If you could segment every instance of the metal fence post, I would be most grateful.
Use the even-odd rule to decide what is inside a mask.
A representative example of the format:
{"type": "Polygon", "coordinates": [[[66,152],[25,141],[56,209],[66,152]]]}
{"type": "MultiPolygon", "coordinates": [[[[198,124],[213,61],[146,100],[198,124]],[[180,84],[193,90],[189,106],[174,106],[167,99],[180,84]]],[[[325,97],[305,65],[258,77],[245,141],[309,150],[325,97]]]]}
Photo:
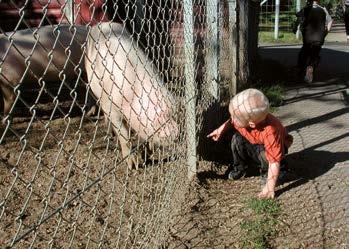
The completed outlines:
{"type": "Polygon", "coordinates": [[[66,17],[66,18],[69,22],[70,24],[74,24],[74,0],[66,0],[66,5],[64,9],[64,13],[66,17]]]}
{"type": "Polygon", "coordinates": [[[275,16],[274,33],[274,39],[278,39],[279,37],[279,22],[280,6],[280,0],[276,0],[275,7],[275,16]]]}
{"type": "Polygon", "coordinates": [[[193,5],[192,0],[184,0],[184,38],[185,68],[184,72],[186,85],[185,86],[186,116],[186,123],[187,145],[187,153],[188,175],[189,180],[192,180],[196,173],[196,122],[195,111],[196,95],[195,91],[194,62],[194,42],[193,38],[194,32],[193,25],[193,5]]]}
{"type": "MultiPolygon", "coordinates": [[[[297,0],[296,5],[296,12],[298,13],[301,9],[301,1],[299,0],[297,0]]],[[[300,25],[298,25],[296,34],[296,38],[299,39],[300,35],[300,25]]]]}
{"type": "Polygon", "coordinates": [[[217,101],[218,97],[218,60],[219,56],[218,51],[219,47],[218,24],[218,0],[206,0],[206,7],[207,19],[206,18],[207,25],[207,44],[211,49],[207,52],[206,57],[206,69],[207,67],[206,75],[206,79],[208,90],[212,97],[214,97],[217,101]]]}
{"type": "Polygon", "coordinates": [[[236,95],[237,91],[237,65],[238,52],[237,54],[238,48],[237,49],[238,43],[238,39],[237,34],[238,36],[237,27],[237,1],[235,0],[231,0],[228,2],[229,14],[229,29],[231,42],[230,43],[232,47],[231,48],[231,56],[232,62],[231,60],[232,67],[230,93],[231,97],[232,96],[236,95]]]}

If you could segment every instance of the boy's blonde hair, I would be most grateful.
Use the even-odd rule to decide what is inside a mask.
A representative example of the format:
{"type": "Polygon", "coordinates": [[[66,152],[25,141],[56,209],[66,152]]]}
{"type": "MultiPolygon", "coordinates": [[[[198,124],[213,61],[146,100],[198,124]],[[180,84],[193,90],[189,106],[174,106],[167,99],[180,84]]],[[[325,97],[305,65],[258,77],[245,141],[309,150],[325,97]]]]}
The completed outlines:
{"type": "Polygon", "coordinates": [[[259,120],[264,119],[267,114],[268,114],[269,110],[269,102],[266,96],[262,92],[258,90],[253,88],[249,88],[239,93],[233,97],[230,101],[229,107],[229,111],[231,115],[239,124],[239,126],[243,127],[247,126],[249,121],[253,122],[259,120]]]}

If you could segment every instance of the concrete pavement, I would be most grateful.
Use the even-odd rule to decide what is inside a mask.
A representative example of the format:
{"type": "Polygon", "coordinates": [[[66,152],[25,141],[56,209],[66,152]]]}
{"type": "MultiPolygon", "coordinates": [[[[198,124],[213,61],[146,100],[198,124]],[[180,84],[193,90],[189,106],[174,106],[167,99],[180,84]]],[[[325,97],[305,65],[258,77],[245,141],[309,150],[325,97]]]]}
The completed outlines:
{"type": "Polygon", "coordinates": [[[277,114],[294,137],[294,143],[290,151],[289,159],[290,165],[293,169],[296,176],[294,180],[280,188],[280,199],[290,214],[284,218],[290,227],[290,232],[281,237],[278,242],[280,248],[349,248],[349,98],[348,94],[349,82],[349,46],[345,43],[332,43],[325,44],[321,54],[321,61],[319,67],[315,72],[315,82],[307,85],[294,81],[292,69],[296,64],[297,54],[301,46],[264,47],[260,48],[262,58],[271,61],[269,70],[274,71],[272,67],[285,67],[284,71],[290,73],[282,76],[289,77],[286,81],[288,85],[283,106],[278,109],[277,114]],[[294,246],[287,241],[296,241],[294,246]]]}

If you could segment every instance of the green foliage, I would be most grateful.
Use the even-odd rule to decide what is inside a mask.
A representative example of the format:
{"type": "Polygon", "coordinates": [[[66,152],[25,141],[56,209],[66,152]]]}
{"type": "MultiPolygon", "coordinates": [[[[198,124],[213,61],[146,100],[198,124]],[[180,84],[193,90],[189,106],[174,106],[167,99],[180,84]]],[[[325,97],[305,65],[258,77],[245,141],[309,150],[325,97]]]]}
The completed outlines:
{"type": "Polygon", "coordinates": [[[247,201],[247,207],[254,211],[257,214],[266,214],[274,216],[278,215],[280,212],[280,207],[278,203],[274,200],[268,199],[261,199],[252,198],[247,201]]]}
{"type": "Polygon", "coordinates": [[[265,94],[269,101],[271,107],[276,107],[282,105],[283,101],[283,97],[285,93],[285,89],[283,85],[281,84],[276,83],[272,85],[271,84],[267,84],[259,83],[251,87],[253,87],[256,88],[260,90],[265,94]]]}
{"type": "Polygon", "coordinates": [[[330,9],[338,4],[342,3],[341,2],[341,0],[320,0],[319,2],[321,3],[319,4],[327,8],[328,9],[330,9]]]}
{"type": "Polygon", "coordinates": [[[251,198],[246,203],[246,207],[250,209],[253,213],[250,218],[245,220],[240,223],[240,227],[245,233],[242,239],[242,243],[244,248],[264,249],[268,248],[268,239],[272,236],[276,234],[276,226],[278,223],[277,219],[280,213],[281,209],[279,205],[275,200],[265,199],[261,199],[251,198]]]}
{"type": "Polygon", "coordinates": [[[279,36],[278,39],[274,39],[274,32],[272,31],[260,31],[259,34],[259,43],[286,44],[298,44],[302,43],[302,40],[301,39],[297,39],[295,34],[292,32],[287,32],[283,31],[279,32],[279,36]]]}

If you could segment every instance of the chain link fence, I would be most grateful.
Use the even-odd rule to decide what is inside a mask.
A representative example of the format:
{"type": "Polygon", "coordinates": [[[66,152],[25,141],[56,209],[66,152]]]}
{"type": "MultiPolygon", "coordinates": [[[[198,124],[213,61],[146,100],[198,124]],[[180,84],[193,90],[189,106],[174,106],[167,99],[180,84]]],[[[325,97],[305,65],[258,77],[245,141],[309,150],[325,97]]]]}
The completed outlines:
{"type": "MultiPolygon", "coordinates": [[[[292,23],[294,20],[297,7],[297,1],[285,0],[287,1],[280,1],[279,6],[280,10],[279,23],[279,30],[282,31],[292,32],[292,23]]],[[[275,14],[277,6],[276,5],[276,1],[262,1],[265,2],[261,5],[260,20],[260,31],[273,31],[275,27],[275,14]]],[[[302,1],[298,1],[301,3],[302,1]]]]}
{"type": "MultiPolygon", "coordinates": [[[[264,0],[260,2],[259,29],[259,42],[262,43],[269,44],[275,42],[294,44],[295,43],[301,43],[301,33],[297,22],[296,13],[306,6],[307,1],[303,0],[264,0]]],[[[330,15],[334,21],[332,32],[340,32],[344,25],[343,22],[343,6],[341,1],[326,0],[321,2],[320,5],[326,8],[330,15]]]]}
{"type": "Polygon", "coordinates": [[[273,1],[266,0],[262,1],[261,0],[260,9],[259,28],[261,40],[271,40],[271,38],[278,40],[278,39],[287,40],[291,42],[297,41],[300,37],[300,33],[294,34],[297,29],[296,17],[296,13],[305,5],[305,1],[301,0],[275,0],[273,1]]]}
{"type": "MultiPolygon", "coordinates": [[[[297,30],[296,18],[295,14],[303,8],[306,4],[306,0],[265,0],[261,2],[260,7],[260,11],[259,30],[263,39],[266,36],[270,37],[274,37],[274,39],[285,39],[292,40],[294,31],[297,30]]],[[[343,23],[343,9],[342,5],[340,1],[334,1],[328,0],[320,3],[320,5],[326,8],[333,19],[334,19],[339,23],[343,23]]],[[[297,35],[297,39],[301,37],[299,33],[297,35]]]]}
{"type": "Polygon", "coordinates": [[[23,2],[11,0],[0,2],[0,13],[7,14],[9,9],[15,14],[16,25],[13,30],[0,23],[0,80],[3,103],[1,107],[3,122],[0,127],[0,244],[7,248],[153,248],[160,247],[166,239],[171,218],[185,201],[184,196],[196,171],[196,147],[207,122],[206,118],[211,107],[229,99],[229,94],[237,90],[233,86],[235,71],[230,62],[234,61],[233,37],[235,5],[232,1],[184,1],[166,0],[152,1],[144,0],[122,1],[49,1],[43,5],[37,5],[35,0],[23,2]],[[27,14],[40,12],[38,16],[27,14]],[[37,22],[30,22],[35,17],[37,22]]]}

